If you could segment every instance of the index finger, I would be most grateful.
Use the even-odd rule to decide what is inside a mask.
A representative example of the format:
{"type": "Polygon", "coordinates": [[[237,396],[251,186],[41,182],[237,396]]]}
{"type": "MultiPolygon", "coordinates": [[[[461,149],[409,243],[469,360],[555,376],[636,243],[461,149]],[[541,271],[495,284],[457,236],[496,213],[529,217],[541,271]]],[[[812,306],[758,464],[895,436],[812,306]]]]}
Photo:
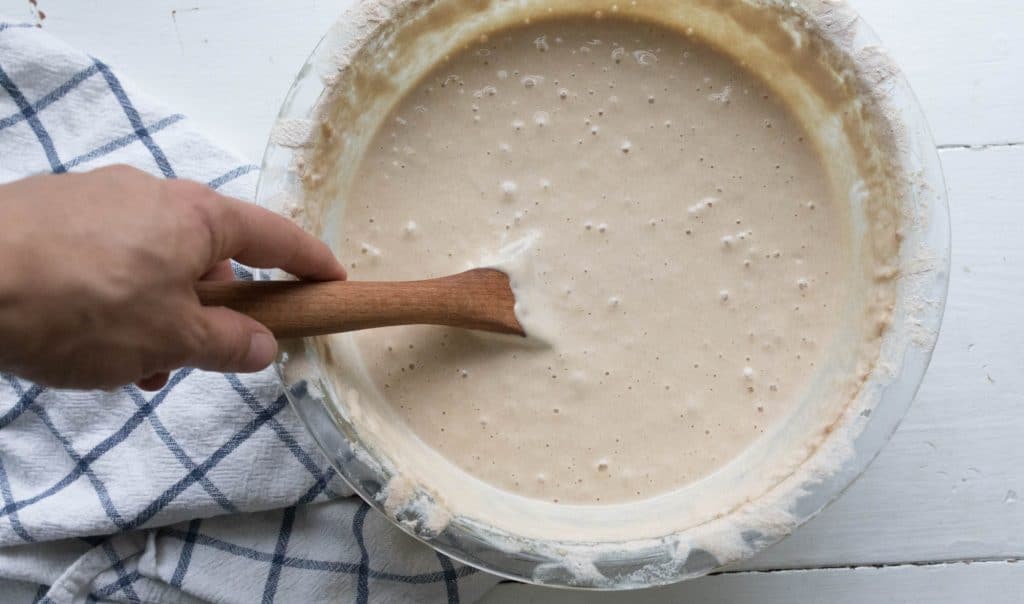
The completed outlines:
{"type": "Polygon", "coordinates": [[[225,259],[232,258],[244,264],[258,268],[279,268],[301,278],[313,280],[338,280],[346,278],[346,271],[327,245],[287,219],[273,212],[250,203],[227,197],[217,195],[205,203],[208,216],[207,225],[210,231],[211,249],[210,265],[225,259]]]}

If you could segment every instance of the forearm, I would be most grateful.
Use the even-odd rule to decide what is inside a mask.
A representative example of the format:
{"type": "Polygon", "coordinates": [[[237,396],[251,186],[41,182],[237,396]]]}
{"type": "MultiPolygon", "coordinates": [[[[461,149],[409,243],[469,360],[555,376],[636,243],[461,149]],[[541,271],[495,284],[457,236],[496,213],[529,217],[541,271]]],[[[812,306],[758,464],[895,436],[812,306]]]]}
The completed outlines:
{"type": "Polygon", "coordinates": [[[0,224],[4,225],[0,233],[0,372],[9,373],[18,373],[18,365],[19,351],[24,345],[21,329],[29,318],[23,316],[27,289],[30,284],[26,281],[28,270],[26,259],[27,253],[24,244],[26,225],[19,215],[18,200],[14,198],[14,184],[0,185],[0,224]]]}
{"type": "MultiPolygon", "coordinates": [[[[67,317],[54,317],[55,312],[73,309],[60,304],[59,297],[51,295],[63,285],[60,277],[62,249],[52,239],[53,225],[32,216],[31,210],[35,201],[30,194],[35,184],[35,178],[27,180],[0,186],[0,224],[5,225],[0,235],[0,371],[36,380],[46,373],[55,373],[53,330],[63,326],[74,327],[67,317]]],[[[67,258],[66,263],[72,263],[74,258],[67,258]]]]}

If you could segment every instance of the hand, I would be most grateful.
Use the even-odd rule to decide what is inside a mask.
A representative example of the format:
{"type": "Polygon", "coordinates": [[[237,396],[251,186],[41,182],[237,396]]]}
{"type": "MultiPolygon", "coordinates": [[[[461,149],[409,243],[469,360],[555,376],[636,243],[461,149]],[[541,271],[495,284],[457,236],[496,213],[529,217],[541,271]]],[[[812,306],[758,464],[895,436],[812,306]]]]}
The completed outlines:
{"type": "Polygon", "coordinates": [[[268,366],[276,356],[277,344],[270,332],[257,321],[227,309],[200,306],[193,285],[202,279],[233,280],[229,258],[258,268],[278,267],[305,279],[345,279],[345,271],[327,246],[284,218],[257,206],[223,196],[196,182],[159,179],[129,167],[110,167],[83,174],[32,177],[0,187],[0,369],[49,386],[80,388],[109,388],[132,382],[149,389],[161,388],[169,371],[185,365],[215,371],[252,372],[268,366]]]}

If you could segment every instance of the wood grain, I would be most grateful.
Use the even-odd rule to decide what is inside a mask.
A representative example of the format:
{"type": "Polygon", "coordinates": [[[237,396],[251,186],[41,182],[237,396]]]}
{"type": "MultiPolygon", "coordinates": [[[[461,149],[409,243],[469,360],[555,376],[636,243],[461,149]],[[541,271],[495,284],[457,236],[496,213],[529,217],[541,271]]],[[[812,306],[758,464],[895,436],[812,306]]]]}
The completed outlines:
{"type": "Polygon", "coordinates": [[[514,313],[515,299],[506,274],[498,270],[482,268],[436,279],[396,282],[348,281],[313,282],[289,281],[208,281],[196,284],[196,291],[203,305],[227,307],[252,317],[267,327],[278,337],[287,338],[304,337],[398,325],[440,325],[526,336],[514,313]]]}

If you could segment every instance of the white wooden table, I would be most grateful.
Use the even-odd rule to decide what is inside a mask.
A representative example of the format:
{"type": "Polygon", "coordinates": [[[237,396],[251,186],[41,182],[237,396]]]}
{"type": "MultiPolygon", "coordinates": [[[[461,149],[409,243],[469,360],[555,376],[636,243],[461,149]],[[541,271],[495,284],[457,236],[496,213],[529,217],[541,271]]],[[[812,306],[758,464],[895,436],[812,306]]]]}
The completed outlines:
{"type": "MultiPolygon", "coordinates": [[[[815,602],[846,603],[909,602],[1015,604],[1024,598],[1024,533],[1024,313],[1024,0],[849,0],[876,29],[907,74],[926,110],[939,147],[950,195],[954,244],[952,282],[944,324],[930,371],[915,404],[896,435],[865,475],[836,503],[783,542],[729,572],[667,588],[627,594],[575,594],[506,583],[486,598],[488,604],[536,602],[737,603],[815,602]]],[[[214,137],[258,162],[274,117],[293,76],[318,38],[350,0],[38,0],[43,27],[112,64],[172,107],[190,115],[214,137]]],[[[36,11],[27,0],[0,0],[0,14],[36,19],[36,11]]]]}

